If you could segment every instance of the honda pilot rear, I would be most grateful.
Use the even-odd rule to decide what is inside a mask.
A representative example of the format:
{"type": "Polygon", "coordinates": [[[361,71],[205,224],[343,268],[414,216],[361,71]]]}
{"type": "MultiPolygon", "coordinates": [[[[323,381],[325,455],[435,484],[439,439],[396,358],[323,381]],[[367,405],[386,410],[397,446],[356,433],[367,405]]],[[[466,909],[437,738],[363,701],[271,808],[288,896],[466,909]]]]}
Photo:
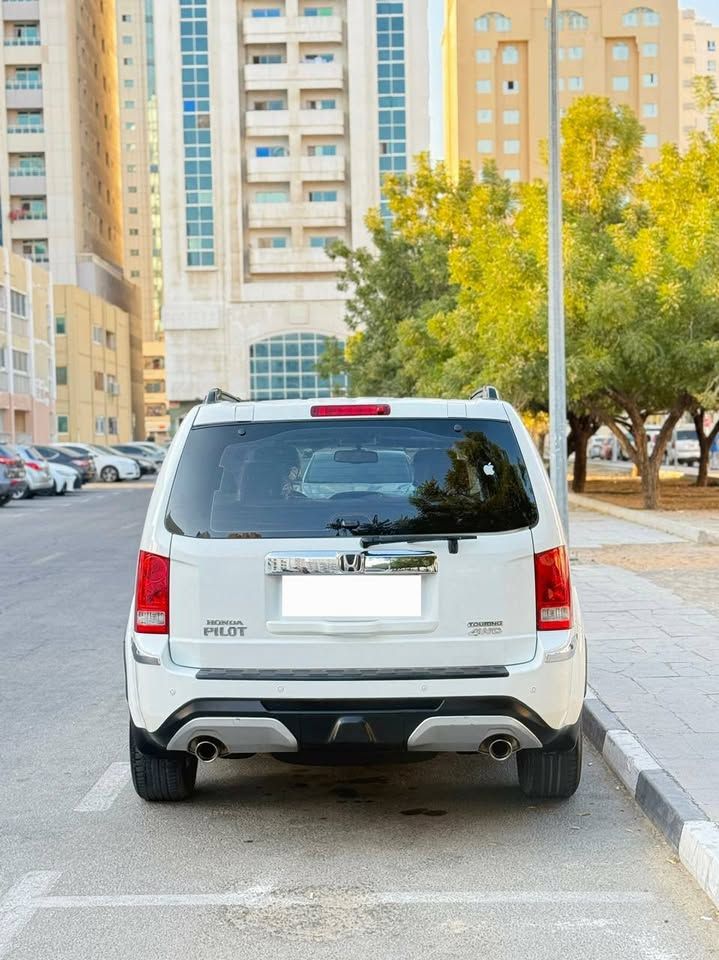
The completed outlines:
{"type": "Polygon", "coordinates": [[[135,788],[147,800],[183,799],[194,790],[198,762],[271,753],[280,758],[367,760],[401,754],[478,753],[503,763],[516,755],[520,786],[529,797],[565,797],[576,790],[581,772],[581,711],[585,682],[585,646],[580,614],[571,586],[566,543],[541,460],[514,409],[497,398],[460,401],[410,399],[244,403],[214,392],[187,416],[169,452],[148,511],[138,563],[136,589],[126,639],[131,758],[135,788]]]}

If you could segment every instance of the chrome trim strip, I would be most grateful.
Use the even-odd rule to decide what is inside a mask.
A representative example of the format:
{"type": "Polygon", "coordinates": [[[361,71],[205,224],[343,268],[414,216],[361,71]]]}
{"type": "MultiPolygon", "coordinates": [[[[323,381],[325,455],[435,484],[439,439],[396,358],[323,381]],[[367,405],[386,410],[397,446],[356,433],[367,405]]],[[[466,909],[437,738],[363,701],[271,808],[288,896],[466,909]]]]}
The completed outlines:
{"type": "Polygon", "coordinates": [[[490,737],[499,736],[510,736],[516,739],[520,748],[538,748],[542,746],[541,741],[521,722],[511,717],[499,716],[439,716],[427,718],[418,725],[408,738],[407,747],[408,751],[448,752],[478,751],[482,743],[490,737]]]}
{"type": "Polygon", "coordinates": [[[363,550],[340,552],[331,550],[309,551],[281,551],[268,554],[265,558],[265,575],[272,576],[315,575],[347,575],[356,574],[383,575],[387,574],[398,575],[433,574],[438,573],[438,557],[433,551],[407,548],[394,548],[380,551],[363,550]]]}
{"type": "Polygon", "coordinates": [[[136,644],[135,640],[131,639],[131,650],[134,660],[139,663],[150,665],[161,665],[161,661],[159,657],[141,651],[136,644]]]}

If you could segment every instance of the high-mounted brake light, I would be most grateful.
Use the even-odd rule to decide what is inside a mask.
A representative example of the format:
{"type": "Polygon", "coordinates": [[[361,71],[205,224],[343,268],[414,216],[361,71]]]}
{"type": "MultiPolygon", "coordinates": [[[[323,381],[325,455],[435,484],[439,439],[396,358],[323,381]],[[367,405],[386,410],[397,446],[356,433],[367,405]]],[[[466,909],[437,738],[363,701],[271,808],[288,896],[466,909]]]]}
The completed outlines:
{"type": "Polygon", "coordinates": [[[135,606],[135,631],[141,633],[167,633],[169,628],[169,558],[140,550],[138,561],[135,606]]]}
{"type": "Polygon", "coordinates": [[[537,622],[537,630],[561,630],[571,628],[572,623],[570,574],[566,548],[562,546],[535,555],[535,583],[537,622]]]}
{"type": "Polygon", "coordinates": [[[382,404],[348,404],[340,405],[336,404],[318,405],[312,406],[310,412],[312,417],[347,417],[388,416],[391,411],[390,404],[382,404]]]}

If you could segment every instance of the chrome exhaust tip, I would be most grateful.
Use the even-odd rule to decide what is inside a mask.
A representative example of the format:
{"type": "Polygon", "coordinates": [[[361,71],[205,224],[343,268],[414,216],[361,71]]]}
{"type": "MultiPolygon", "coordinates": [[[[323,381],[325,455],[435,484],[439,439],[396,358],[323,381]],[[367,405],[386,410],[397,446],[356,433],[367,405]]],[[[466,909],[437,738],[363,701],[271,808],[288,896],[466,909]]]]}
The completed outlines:
{"type": "Polygon", "coordinates": [[[510,759],[513,754],[518,750],[518,742],[512,738],[499,736],[490,739],[486,746],[487,752],[492,759],[497,762],[504,762],[510,759]]]}
{"type": "Polygon", "coordinates": [[[208,739],[199,739],[190,745],[191,752],[203,763],[210,763],[217,759],[220,754],[221,746],[218,742],[208,739]]]}

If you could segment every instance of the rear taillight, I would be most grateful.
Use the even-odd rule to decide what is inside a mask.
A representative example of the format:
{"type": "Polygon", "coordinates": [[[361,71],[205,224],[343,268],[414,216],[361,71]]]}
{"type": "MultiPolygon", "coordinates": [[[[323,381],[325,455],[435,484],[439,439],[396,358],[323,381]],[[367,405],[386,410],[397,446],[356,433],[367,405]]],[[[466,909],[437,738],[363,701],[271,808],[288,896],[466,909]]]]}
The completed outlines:
{"type": "Polygon", "coordinates": [[[552,630],[569,629],[572,623],[570,574],[566,548],[562,546],[535,555],[535,584],[537,619],[537,630],[552,630]]]}
{"type": "Polygon", "coordinates": [[[32,461],[27,461],[26,466],[33,470],[40,471],[43,469],[42,465],[36,462],[32,461]]]}
{"type": "Polygon", "coordinates": [[[15,465],[16,461],[13,459],[4,456],[0,456],[0,464],[5,465],[15,465]]]}
{"type": "Polygon", "coordinates": [[[169,558],[140,550],[138,561],[135,606],[135,631],[141,633],[167,633],[169,624],[169,558]]]}
{"type": "Polygon", "coordinates": [[[345,417],[388,416],[391,411],[390,404],[382,404],[338,404],[316,405],[312,406],[310,412],[312,417],[345,417]]]}

